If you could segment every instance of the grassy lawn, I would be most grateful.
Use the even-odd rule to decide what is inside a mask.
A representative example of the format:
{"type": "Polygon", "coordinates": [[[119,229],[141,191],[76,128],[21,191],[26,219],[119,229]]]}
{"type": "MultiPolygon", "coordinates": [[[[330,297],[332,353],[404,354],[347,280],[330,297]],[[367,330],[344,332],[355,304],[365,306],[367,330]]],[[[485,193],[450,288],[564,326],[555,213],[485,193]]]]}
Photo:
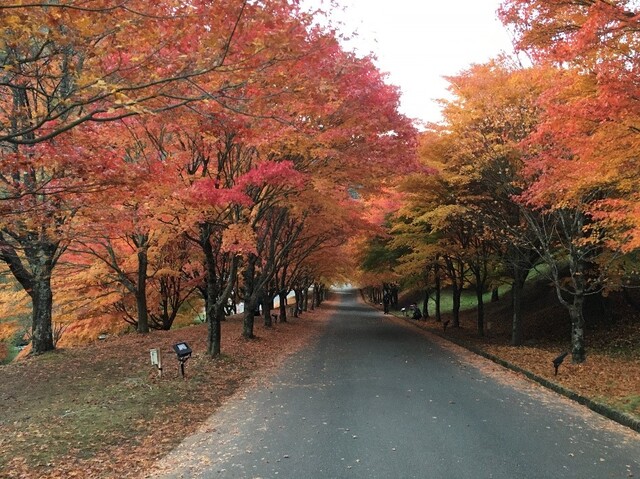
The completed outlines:
{"type": "MultiPolygon", "coordinates": [[[[474,310],[477,306],[477,297],[475,291],[469,290],[464,290],[461,295],[460,311],[474,310]]],[[[450,290],[443,290],[441,295],[440,302],[441,313],[451,313],[453,309],[453,296],[450,290]]],[[[400,302],[402,305],[415,303],[422,307],[424,294],[420,292],[411,292],[401,298],[400,302]]],[[[429,314],[433,315],[435,311],[435,302],[432,296],[428,302],[429,314]]],[[[483,300],[485,304],[491,302],[491,292],[487,292],[483,294],[483,300]]],[[[510,288],[505,285],[499,288],[499,295],[502,297],[510,288]]]]}

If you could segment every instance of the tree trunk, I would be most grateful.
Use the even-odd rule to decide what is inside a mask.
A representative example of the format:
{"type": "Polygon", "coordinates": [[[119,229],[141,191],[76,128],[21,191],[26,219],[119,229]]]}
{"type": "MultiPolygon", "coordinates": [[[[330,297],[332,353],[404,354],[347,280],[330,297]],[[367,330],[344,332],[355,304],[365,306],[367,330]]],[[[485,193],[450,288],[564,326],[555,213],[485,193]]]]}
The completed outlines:
{"type": "Polygon", "coordinates": [[[208,325],[208,345],[207,352],[212,357],[216,357],[220,355],[221,347],[221,322],[219,317],[215,313],[215,309],[213,304],[209,304],[211,300],[207,299],[206,313],[208,325]]]}
{"type": "Polygon", "coordinates": [[[54,257],[58,246],[50,243],[41,243],[31,248],[25,248],[25,252],[32,271],[31,291],[27,291],[31,296],[33,308],[32,313],[32,354],[37,355],[55,349],[52,325],[52,316],[53,296],[51,284],[52,273],[55,262],[54,257]]]}
{"type": "Polygon", "coordinates": [[[461,289],[454,280],[452,287],[453,307],[452,311],[453,317],[452,327],[458,328],[460,325],[460,321],[459,323],[460,318],[459,314],[460,314],[461,293],[462,293],[461,289]]]}
{"type": "Polygon", "coordinates": [[[498,302],[499,300],[499,292],[498,288],[493,288],[491,298],[491,302],[498,302]]]}
{"type": "Polygon", "coordinates": [[[263,293],[262,297],[263,313],[263,318],[265,327],[271,328],[273,324],[271,313],[272,307],[271,308],[272,299],[267,299],[265,295],[267,293],[263,293]]]}
{"type": "Polygon", "coordinates": [[[486,274],[483,274],[484,267],[483,269],[480,265],[475,266],[477,267],[472,268],[474,276],[475,284],[475,289],[477,301],[477,328],[478,336],[483,337],[484,335],[484,300],[483,295],[485,287],[485,282],[486,274]]]}
{"type": "Polygon", "coordinates": [[[259,305],[262,309],[262,314],[265,319],[269,316],[269,318],[272,318],[272,312],[274,309],[274,298],[272,290],[265,287],[261,290],[260,295],[259,305]]]}
{"type": "Polygon", "coordinates": [[[423,316],[426,321],[429,317],[429,313],[428,304],[429,306],[430,293],[429,289],[425,289],[424,291],[423,310],[423,316]]]}
{"type": "Polygon", "coordinates": [[[23,250],[30,268],[28,270],[16,251],[15,247],[6,242],[0,231],[0,260],[4,261],[15,278],[29,295],[32,302],[32,317],[31,324],[32,346],[32,354],[36,355],[55,349],[52,326],[52,316],[53,296],[51,284],[52,271],[56,263],[56,257],[59,251],[59,245],[54,242],[42,241],[38,239],[34,242],[27,242],[19,244],[23,250]]]}
{"type": "Polygon", "coordinates": [[[302,309],[301,305],[302,303],[302,292],[300,289],[294,288],[295,297],[295,301],[294,318],[298,318],[302,309]]]}
{"type": "Polygon", "coordinates": [[[437,322],[441,322],[441,283],[440,276],[436,270],[435,283],[435,319],[437,322]]]}
{"type": "Polygon", "coordinates": [[[512,333],[511,344],[515,346],[521,346],[523,342],[522,305],[522,293],[528,271],[524,272],[521,270],[517,270],[514,274],[511,290],[512,294],[512,333]]]}
{"type": "Polygon", "coordinates": [[[287,305],[287,292],[283,292],[281,290],[278,294],[279,300],[279,318],[280,322],[287,322],[287,315],[286,311],[287,305]]]}
{"type": "MultiPolygon", "coordinates": [[[[393,307],[397,309],[398,308],[399,300],[399,286],[395,283],[394,282],[391,286],[391,303],[393,307]]],[[[425,305],[425,312],[426,310],[426,303],[425,305]]],[[[426,318],[426,313],[425,316],[426,318]]]]}
{"type": "Polygon", "coordinates": [[[477,305],[477,330],[480,337],[484,336],[484,309],[483,288],[477,285],[476,289],[477,305]]]}
{"type": "Polygon", "coordinates": [[[243,321],[243,329],[242,336],[248,339],[254,338],[253,328],[255,319],[254,315],[257,305],[258,298],[255,289],[255,268],[257,261],[257,257],[252,253],[247,260],[247,263],[244,272],[244,297],[245,299],[243,321]]]}
{"type": "Polygon", "coordinates": [[[139,247],[137,252],[138,262],[138,275],[136,292],[135,293],[137,309],[137,333],[148,333],[149,331],[148,313],[146,291],[148,260],[146,247],[139,247]]]}
{"type": "Polygon", "coordinates": [[[242,336],[247,339],[252,339],[256,336],[254,336],[255,311],[258,306],[258,302],[252,297],[248,298],[245,296],[244,310],[243,317],[243,327],[242,336]]]}
{"type": "Polygon", "coordinates": [[[514,280],[511,287],[512,299],[512,331],[511,344],[514,346],[521,346],[523,343],[523,333],[521,309],[522,301],[522,289],[519,280],[514,280]]]}
{"type": "Polygon", "coordinates": [[[584,338],[584,329],[585,323],[583,313],[583,309],[584,295],[574,295],[573,303],[569,310],[571,321],[572,331],[571,329],[572,363],[581,363],[585,361],[586,357],[584,338]]]}
{"type": "Polygon", "coordinates": [[[217,289],[214,282],[207,280],[207,293],[205,311],[205,315],[208,326],[208,354],[213,357],[220,355],[221,335],[221,322],[215,310],[215,304],[217,296],[217,289]]]}
{"type": "Polygon", "coordinates": [[[206,279],[205,318],[208,325],[207,352],[211,357],[215,357],[220,354],[221,336],[221,325],[220,319],[216,313],[215,305],[219,295],[216,282],[217,279],[215,267],[215,259],[212,247],[210,241],[210,236],[206,225],[201,228],[201,246],[203,250],[205,261],[206,279]]]}
{"type": "Polygon", "coordinates": [[[31,295],[33,307],[32,316],[32,354],[37,355],[55,349],[52,327],[52,310],[53,298],[51,284],[51,271],[47,269],[46,271],[37,271],[33,280],[33,290],[31,295]]]}

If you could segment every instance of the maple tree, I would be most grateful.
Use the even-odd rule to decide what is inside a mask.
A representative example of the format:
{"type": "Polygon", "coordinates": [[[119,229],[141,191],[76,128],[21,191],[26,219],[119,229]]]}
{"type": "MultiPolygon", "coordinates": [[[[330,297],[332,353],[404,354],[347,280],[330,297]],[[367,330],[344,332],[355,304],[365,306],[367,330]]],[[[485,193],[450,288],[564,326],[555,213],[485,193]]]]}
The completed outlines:
{"type": "Polygon", "coordinates": [[[421,276],[428,265],[438,264],[452,291],[453,303],[452,327],[459,327],[460,296],[469,276],[468,264],[465,260],[465,254],[472,237],[470,206],[458,201],[456,185],[455,170],[448,171],[446,166],[450,158],[455,141],[449,135],[441,135],[434,131],[428,131],[422,134],[420,150],[421,160],[428,166],[429,170],[407,177],[400,188],[405,194],[405,204],[397,213],[395,245],[410,248],[400,268],[421,276]]]}
{"type": "Polygon", "coordinates": [[[429,281],[439,284],[441,271],[446,272],[452,287],[454,307],[452,325],[457,326],[461,290],[469,283],[475,287],[477,299],[477,331],[481,336],[484,332],[483,295],[489,284],[496,286],[503,276],[509,276],[513,299],[513,344],[522,343],[520,296],[527,274],[539,257],[534,244],[538,239],[527,221],[537,217],[519,197],[528,184],[525,178],[523,156],[527,150],[521,145],[538,124],[540,109],[537,102],[551,75],[546,69],[522,68],[507,58],[500,58],[481,65],[475,65],[455,76],[449,78],[452,100],[442,101],[444,122],[422,133],[421,159],[431,171],[431,177],[420,174],[407,178],[402,187],[406,194],[406,204],[399,212],[394,226],[395,244],[407,246],[411,250],[402,260],[402,268],[422,280],[429,272],[429,281]]]}
{"type": "MultiPolygon", "coordinates": [[[[300,234],[304,226],[304,216],[299,218],[286,203],[288,195],[299,192],[301,175],[293,171],[288,173],[287,181],[281,181],[279,187],[275,188],[276,184],[271,184],[269,188],[265,187],[254,189],[254,209],[249,216],[253,218],[252,229],[256,237],[255,253],[251,251],[244,266],[243,283],[243,291],[245,307],[243,335],[248,338],[253,338],[254,313],[258,308],[258,302],[262,302],[265,322],[265,326],[271,326],[271,302],[272,295],[267,289],[267,285],[273,282],[277,271],[285,260],[287,254],[293,243],[300,234]]],[[[281,305],[286,304],[287,292],[280,295],[281,305]]],[[[286,317],[282,317],[281,321],[286,321],[286,317]]]]}
{"type": "Polygon", "coordinates": [[[0,257],[8,266],[13,275],[32,299],[32,335],[35,354],[53,349],[53,334],[51,329],[53,293],[51,287],[51,279],[53,271],[72,238],[74,218],[82,205],[82,197],[99,189],[113,179],[113,174],[108,170],[115,160],[114,153],[107,148],[91,145],[98,145],[96,129],[83,127],[76,129],[64,137],[28,147],[15,148],[12,152],[3,154],[2,171],[2,198],[0,206],[0,257]],[[95,182],[89,164],[96,164],[95,172],[102,177],[95,182]],[[75,161],[79,152],[87,163],[75,161]]]}
{"type": "MultiPolygon", "coordinates": [[[[448,131],[454,136],[456,151],[448,162],[460,175],[456,181],[459,202],[473,204],[476,219],[473,251],[482,252],[488,247],[499,259],[510,278],[513,303],[512,344],[522,344],[522,332],[520,299],[526,276],[539,257],[535,249],[536,236],[527,220],[535,220],[536,215],[517,198],[527,186],[523,170],[524,166],[523,157],[527,152],[520,144],[537,128],[540,111],[538,99],[545,87],[549,86],[551,73],[545,68],[522,68],[506,57],[480,65],[476,65],[456,76],[449,78],[454,99],[444,104],[443,115],[446,119],[448,131]]],[[[469,264],[477,271],[476,261],[469,264]]],[[[480,297],[477,304],[482,305],[480,297]]],[[[492,269],[498,269],[495,263],[492,269]]]]}
{"type": "MultiPolygon", "coordinates": [[[[34,354],[52,349],[51,316],[53,298],[51,280],[59,258],[65,251],[78,279],[102,306],[117,311],[145,333],[151,323],[168,327],[194,286],[203,294],[212,355],[219,354],[219,324],[239,266],[270,260],[257,256],[261,233],[274,227],[257,221],[284,207],[290,220],[316,214],[293,206],[289,196],[304,176],[308,191],[346,199],[354,187],[373,190],[377,178],[392,170],[396,159],[410,156],[415,132],[410,121],[397,112],[399,92],[388,84],[369,58],[360,58],[343,50],[333,32],[314,24],[313,15],[302,12],[297,2],[199,1],[185,3],[100,0],[89,5],[75,1],[42,5],[18,1],[1,7],[3,77],[0,126],[5,187],[3,194],[2,258],[33,299],[34,354]],[[187,238],[197,248],[198,268],[177,251],[187,238]],[[33,258],[45,258],[44,267],[33,258]]],[[[281,286],[315,281],[317,300],[321,295],[322,274],[312,275],[314,266],[301,260],[313,254],[307,251],[273,269],[281,286]]],[[[335,240],[344,236],[336,233],[337,221],[322,234],[310,227],[304,237],[313,245],[330,230],[335,240]]],[[[78,307],[87,312],[87,302],[78,307]]]]}
{"type": "MultiPolygon", "coordinates": [[[[562,278],[557,280],[559,299],[568,307],[574,326],[573,361],[584,361],[582,305],[584,295],[598,292],[605,286],[610,289],[618,287],[611,266],[620,254],[632,252],[638,248],[638,194],[640,187],[636,175],[629,173],[637,169],[637,160],[633,154],[638,136],[634,125],[638,116],[636,58],[638,13],[636,3],[627,1],[606,1],[548,2],[511,0],[503,3],[501,14],[504,22],[513,28],[519,48],[527,51],[537,63],[549,62],[557,67],[555,82],[540,99],[545,113],[535,134],[527,141],[533,152],[528,162],[528,172],[535,181],[522,198],[532,206],[540,208],[549,216],[545,223],[556,225],[559,233],[553,245],[544,250],[548,262],[553,261],[553,248],[562,247],[569,261],[569,291],[573,299],[570,303],[562,299],[562,278]]],[[[539,234],[543,245],[552,243],[546,234],[539,234]]]]}
{"type": "Polygon", "coordinates": [[[88,272],[83,272],[87,294],[92,288],[97,288],[95,294],[105,298],[96,304],[120,314],[141,333],[146,333],[151,328],[169,329],[176,317],[179,308],[194,291],[200,275],[198,269],[194,270],[190,257],[195,253],[187,248],[179,230],[164,221],[168,216],[163,206],[162,173],[167,177],[167,172],[153,167],[153,182],[145,181],[140,176],[143,172],[133,173],[128,163],[127,178],[132,187],[125,196],[126,187],[120,187],[124,200],[111,198],[108,191],[83,210],[76,223],[76,237],[69,252],[74,254],[74,258],[65,258],[68,262],[83,261],[88,257],[97,261],[88,272]],[[149,191],[147,187],[153,187],[153,194],[149,191]]]}
{"type": "Polygon", "coordinates": [[[265,60],[266,55],[254,54],[267,49],[263,29],[254,27],[281,9],[291,13],[294,8],[287,2],[270,2],[269,7],[244,1],[212,2],[208,1],[174,2],[169,0],[151,3],[139,0],[98,0],[89,5],[79,1],[35,3],[18,0],[0,6],[3,33],[2,60],[5,76],[2,87],[7,93],[2,104],[3,120],[0,141],[15,145],[27,145],[49,140],[83,123],[111,121],[147,112],[165,112],[205,98],[224,104],[229,93],[240,85],[230,80],[228,73],[240,69],[249,71],[265,60]],[[208,88],[213,86],[211,80],[217,76],[216,89],[208,89],[197,83],[206,79],[208,88]],[[242,45],[254,47],[249,53],[242,45]]]}
{"type": "Polygon", "coordinates": [[[621,245],[626,252],[638,248],[638,192],[640,188],[635,175],[629,175],[637,166],[637,160],[631,152],[637,147],[638,133],[635,123],[640,112],[636,92],[638,88],[636,51],[637,45],[638,5],[630,1],[581,1],[568,3],[556,1],[547,2],[510,0],[504,3],[501,9],[502,20],[517,33],[518,47],[529,52],[538,62],[549,61],[563,66],[566,71],[558,80],[557,86],[549,92],[547,103],[548,116],[543,130],[579,158],[580,168],[567,177],[556,175],[568,192],[586,188],[606,190],[606,196],[590,208],[595,219],[606,221],[609,228],[621,230],[628,236],[621,245]]]}
{"type": "Polygon", "coordinates": [[[53,348],[51,325],[51,273],[68,242],[61,230],[75,213],[80,203],[78,196],[94,179],[109,175],[110,163],[118,157],[117,148],[101,147],[100,139],[109,137],[103,123],[150,111],[164,111],[211,95],[196,85],[193,78],[218,70],[228,56],[233,34],[246,5],[216,4],[223,12],[225,7],[236,13],[233,18],[211,10],[207,1],[176,5],[171,2],[114,2],[108,1],[94,2],[90,8],[80,2],[33,4],[22,2],[1,6],[3,82],[0,104],[0,145],[2,149],[3,199],[2,257],[16,278],[33,298],[33,352],[40,353],[53,348]],[[200,41],[211,47],[207,54],[197,48],[200,41]],[[193,18],[207,18],[209,23],[194,22],[193,18]],[[168,56],[176,59],[171,64],[163,60],[168,56]],[[15,222],[18,214],[30,216],[15,222]],[[133,46],[129,38],[139,38],[133,46]],[[209,16],[200,15],[205,9],[209,16]]]}
{"type": "Polygon", "coordinates": [[[575,174],[576,169],[584,165],[583,156],[574,151],[571,142],[566,142],[563,135],[553,134],[556,112],[549,117],[543,117],[543,121],[536,132],[527,141],[532,147],[532,153],[527,160],[525,171],[531,180],[530,187],[522,193],[521,200],[540,214],[528,218],[537,240],[533,246],[549,268],[558,299],[569,311],[572,327],[572,358],[574,362],[583,362],[586,357],[584,340],[585,326],[583,307],[587,295],[600,293],[605,287],[614,288],[613,278],[609,273],[611,265],[621,253],[628,236],[597,220],[598,203],[606,200],[610,193],[616,194],[614,183],[600,183],[600,179],[584,181],[578,178],[582,173],[575,174]],[[568,265],[568,275],[563,271],[568,265]]]}

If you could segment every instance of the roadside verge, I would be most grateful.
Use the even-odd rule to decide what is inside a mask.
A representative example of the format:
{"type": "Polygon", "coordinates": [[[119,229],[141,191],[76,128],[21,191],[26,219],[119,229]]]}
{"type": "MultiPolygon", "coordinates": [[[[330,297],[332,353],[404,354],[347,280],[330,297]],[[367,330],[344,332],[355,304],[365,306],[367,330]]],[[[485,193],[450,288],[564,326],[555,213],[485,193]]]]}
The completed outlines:
{"type": "MultiPolygon", "coordinates": [[[[548,379],[535,372],[514,363],[504,358],[486,351],[474,344],[461,338],[426,327],[427,323],[411,319],[392,311],[392,316],[429,335],[433,335],[464,348],[501,366],[523,375],[539,384],[580,404],[585,406],[591,410],[637,432],[640,432],[640,419],[587,396],[548,379]]],[[[370,305],[377,309],[375,305],[370,305]]]]}

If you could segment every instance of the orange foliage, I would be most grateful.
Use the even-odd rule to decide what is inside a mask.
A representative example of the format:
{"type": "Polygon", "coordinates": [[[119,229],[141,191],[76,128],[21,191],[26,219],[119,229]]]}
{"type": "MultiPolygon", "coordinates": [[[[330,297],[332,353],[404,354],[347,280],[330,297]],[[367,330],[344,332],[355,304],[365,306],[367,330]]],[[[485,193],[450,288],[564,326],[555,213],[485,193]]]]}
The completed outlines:
{"type": "Polygon", "coordinates": [[[636,152],[640,144],[637,124],[640,117],[638,70],[640,63],[636,54],[640,44],[637,33],[640,22],[638,3],[630,0],[575,2],[555,0],[505,0],[500,13],[503,21],[515,31],[518,46],[540,61],[561,65],[553,86],[549,88],[542,102],[546,114],[531,144],[539,151],[531,167],[538,180],[530,192],[529,199],[538,205],[545,203],[556,209],[580,202],[591,192],[596,192],[597,200],[585,205],[585,210],[602,223],[609,247],[629,252],[640,247],[640,177],[637,173],[639,164],[636,152]]]}
{"type": "Polygon", "coordinates": [[[115,335],[119,335],[125,332],[130,325],[121,320],[107,316],[103,316],[84,320],[78,320],[69,325],[64,332],[57,345],[59,347],[73,347],[97,341],[100,334],[115,335]]]}
{"type": "MultiPolygon", "coordinates": [[[[30,292],[48,289],[31,287],[35,278],[52,278],[56,304],[36,309],[34,351],[50,350],[49,324],[52,319],[69,325],[58,345],[67,346],[94,340],[98,332],[119,333],[127,324],[110,318],[103,311],[135,304],[141,311],[159,308],[159,277],[178,277],[190,292],[203,281],[202,262],[215,260],[204,252],[213,246],[216,266],[258,250],[254,220],[274,205],[289,209],[305,228],[300,237],[324,252],[317,255],[297,252],[305,270],[325,279],[342,275],[348,262],[340,246],[368,226],[361,218],[366,207],[347,194],[357,187],[361,198],[370,197],[388,177],[414,168],[415,130],[410,120],[398,112],[399,90],[388,83],[371,58],[362,58],[343,50],[333,30],[319,28],[312,15],[301,14],[299,2],[272,0],[268,2],[188,2],[131,0],[129,8],[114,0],[96,0],[89,9],[79,0],[45,9],[18,1],[9,14],[0,17],[5,34],[0,46],[13,52],[0,62],[9,75],[0,90],[0,140],[15,144],[15,153],[1,153],[3,176],[29,179],[12,187],[15,200],[3,202],[0,226],[16,233],[0,238],[3,261],[12,262],[12,273],[21,272],[20,284],[30,292]],[[16,238],[38,238],[39,251],[50,253],[46,275],[28,269],[39,262],[26,255],[37,247],[16,238]],[[167,248],[185,236],[203,251],[167,259],[167,248]],[[31,91],[29,101],[18,96],[20,91],[31,91]],[[28,178],[30,172],[42,172],[40,176],[28,178]]],[[[219,279],[230,285],[233,273],[220,270],[219,279]]],[[[382,200],[380,212],[395,208],[392,202],[382,200]]]]}
{"type": "Polygon", "coordinates": [[[8,340],[16,334],[20,328],[20,327],[17,321],[7,321],[3,322],[0,322],[0,342],[8,340]]]}

